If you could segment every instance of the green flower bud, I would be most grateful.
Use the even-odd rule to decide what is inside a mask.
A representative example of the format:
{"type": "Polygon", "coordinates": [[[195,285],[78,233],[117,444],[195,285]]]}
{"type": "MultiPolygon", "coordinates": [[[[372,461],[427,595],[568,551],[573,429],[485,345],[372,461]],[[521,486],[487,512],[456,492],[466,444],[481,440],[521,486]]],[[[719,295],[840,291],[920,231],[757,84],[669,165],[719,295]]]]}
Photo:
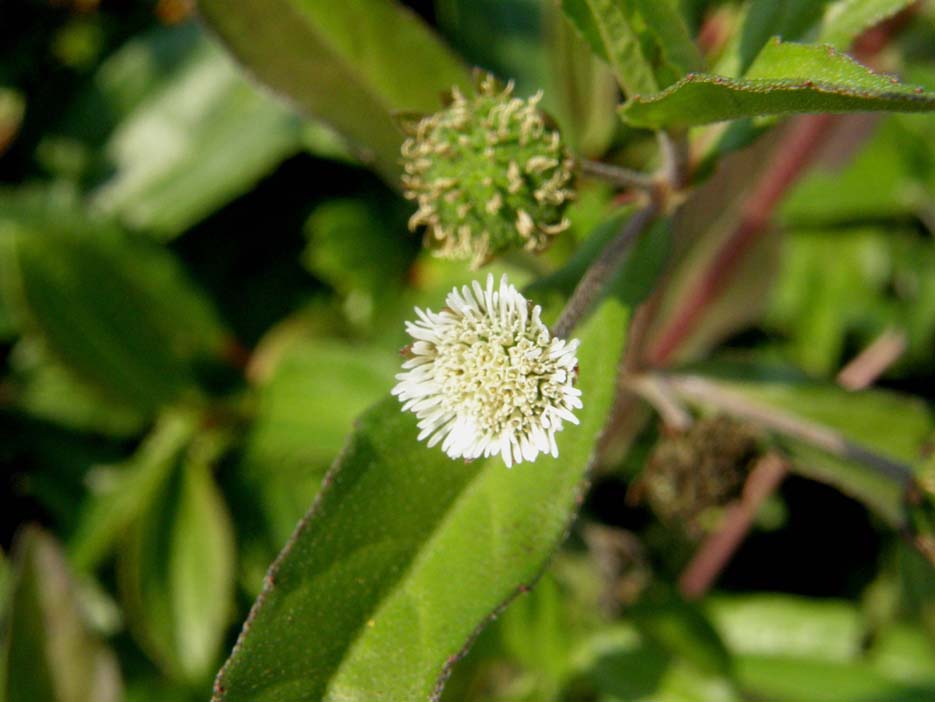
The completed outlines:
{"type": "Polygon", "coordinates": [[[491,75],[482,75],[477,82],[476,94],[469,98],[453,87],[448,107],[407,126],[409,137],[402,146],[405,196],[419,204],[409,223],[411,229],[426,225],[426,245],[442,258],[469,260],[475,269],[506,250],[521,247],[531,251],[542,251],[554,236],[568,228],[570,222],[563,216],[564,208],[574,194],[572,187],[574,162],[556,130],[538,108],[541,92],[527,100],[512,96],[514,85],[500,86],[491,75]]]}

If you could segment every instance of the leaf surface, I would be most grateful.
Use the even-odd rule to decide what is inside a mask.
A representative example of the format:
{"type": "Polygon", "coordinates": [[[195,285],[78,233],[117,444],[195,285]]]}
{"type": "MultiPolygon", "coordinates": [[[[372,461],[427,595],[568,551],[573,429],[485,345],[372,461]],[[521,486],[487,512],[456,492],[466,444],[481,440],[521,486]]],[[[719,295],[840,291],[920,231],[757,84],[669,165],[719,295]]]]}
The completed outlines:
{"type": "Polygon", "coordinates": [[[285,158],[303,149],[303,125],[300,118],[247,80],[230,57],[221,48],[200,34],[189,31],[190,38],[180,47],[172,45],[166,50],[166,40],[158,34],[133,40],[102,67],[100,82],[107,85],[108,106],[118,102],[123,84],[140,79],[133,62],[144,52],[152,62],[174,63],[169,79],[152,84],[116,125],[103,147],[111,174],[92,192],[92,204],[134,228],[149,230],[164,240],[178,235],[250,187],[285,158]]]}
{"type": "Polygon", "coordinates": [[[499,459],[469,463],[456,462],[416,441],[415,417],[401,412],[396,398],[388,398],[366,413],[327,480],[315,505],[273,567],[233,655],[217,678],[215,699],[220,702],[262,702],[310,700],[382,700],[427,699],[437,694],[453,663],[489,616],[535,579],[565,530],[581,498],[593,446],[609,413],[617,358],[623,341],[627,311],[617,298],[610,298],[583,330],[579,382],[585,402],[580,425],[567,428],[559,436],[560,458],[548,457],[507,470],[499,459]]]}
{"type": "Polygon", "coordinates": [[[8,702],[118,702],[123,699],[123,687],[119,669],[113,653],[92,634],[84,616],[78,590],[59,547],[52,537],[34,527],[29,527],[21,534],[15,549],[13,574],[9,595],[10,609],[4,623],[4,639],[0,651],[6,654],[0,662],[6,671],[0,678],[6,687],[0,691],[0,697],[8,702]]]}
{"type": "Polygon", "coordinates": [[[215,665],[233,605],[234,559],[232,528],[229,515],[211,472],[216,447],[210,434],[202,434],[190,447],[184,460],[178,464],[156,499],[152,500],[133,528],[128,548],[121,553],[120,567],[121,587],[131,628],[154,658],[175,678],[196,683],[204,681],[215,665]]]}
{"type": "Polygon", "coordinates": [[[134,237],[103,219],[88,218],[77,206],[50,201],[23,202],[13,196],[0,199],[0,265],[3,269],[3,292],[30,332],[37,334],[54,357],[81,379],[99,389],[105,396],[149,415],[185,393],[196,394],[198,370],[203,364],[220,361],[226,334],[209,300],[193,285],[171,253],[147,239],[134,237]]]}
{"type": "Polygon", "coordinates": [[[828,43],[842,50],[846,50],[866,30],[891,17],[912,4],[912,0],[838,0],[827,7],[821,25],[819,40],[824,43],[828,43]]]}
{"type": "Polygon", "coordinates": [[[743,79],[733,79],[710,74],[690,74],[665,90],[654,95],[633,97],[620,108],[621,117],[630,125],[650,128],[691,126],[763,115],[780,115],[796,113],[880,111],[927,112],[935,110],[935,93],[901,84],[893,78],[875,73],[830,47],[785,43],[774,40],[766,45],[743,79]]]}
{"type": "Polygon", "coordinates": [[[349,0],[338,3],[327,0],[244,0],[235,4],[219,0],[201,0],[198,5],[205,20],[253,74],[310,116],[321,118],[355,145],[362,160],[372,165],[393,184],[399,176],[399,149],[403,138],[392,117],[395,112],[434,112],[440,108],[439,93],[455,85],[468,86],[468,75],[460,62],[415,15],[392,0],[349,0]]]}
{"type": "Polygon", "coordinates": [[[633,0],[633,4],[642,17],[647,29],[656,40],[665,61],[679,77],[691,72],[703,70],[705,62],[690,33],[682,13],[672,0],[633,0]]]}
{"type": "Polygon", "coordinates": [[[625,94],[631,96],[655,93],[658,87],[652,68],[643,52],[639,35],[633,27],[623,4],[614,0],[562,0],[563,10],[597,55],[608,62],[625,94]]]}

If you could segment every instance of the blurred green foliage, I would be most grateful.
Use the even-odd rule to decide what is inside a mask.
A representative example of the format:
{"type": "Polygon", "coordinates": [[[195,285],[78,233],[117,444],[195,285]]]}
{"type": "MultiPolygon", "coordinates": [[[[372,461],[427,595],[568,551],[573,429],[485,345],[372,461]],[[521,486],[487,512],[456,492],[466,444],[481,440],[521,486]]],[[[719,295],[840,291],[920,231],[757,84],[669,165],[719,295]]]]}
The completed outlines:
{"type": "MultiPolygon", "coordinates": [[[[413,306],[438,308],[447,291],[474,278],[464,267],[428,257],[406,225],[412,207],[399,196],[397,110],[433,110],[440,90],[465,80],[474,63],[511,80],[523,96],[545,89],[545,104],[578,154],[648,169],[657,165],[653,137],[617,118],[618,89],[676,87],[623,109],[635,125],[709,122],[678,81],[689,71],[708,70],[733,79],[727,118],[828,108],[852,83],[791,106],[749,81],[809,79],[819,51],[770,42],[827,40],[843,50],[868,27],[888,17],[894,37],[879,61],[910,84],[935,91],[935,6],[878,0],[779,3],[700,0],[619,3],[516,0],[201,2],[202,23],[187,0],[25,0],[0,7],[0,456],[5,504],[0,521],[0,702],[206,700],[255,597],[274,580],[265,574],[338,461],[338,485],[324,495],[314,538],[347,558],[326,583],[301,577],[308,567],[329,573],[329,553],[298,537],[284,571],[299,599],[278,589],[246,647],[256,658],[228,669],[252,685],[299,649],[313,651],[329,626],[355,655],[333,648],[275,699],[311,699],[302,679],[346,685],[362,700],[386,680],[399,695],[439,688],[438,669],[451,674],[443,700],[708,701],[733,700],[913,701],[935,700],[935,569],[909,543],[932,526],[935,346],[935,117],[903,114],[851,118],[779,203],[769,235],[752,249],[676,358],[698,364],[672,372],[673,384],[692,374],[771,416],[820,427],[880,454],[918,480],[921,494],[774,426],[759,427],[763,446],[789,456],[794,474],[764,506],[747,540],[708,597],[690,604],[678,594],[678,579],[698,545],[697,536],[664,525],[638,494],[645,459],[670,429],[633,396],[624,393],[597,449],[593,446],[616,388],[616,357],[625,336],[654,338],[739,219],[748,185],[771,165],[766,121],[692,130],[696,158],[709,164],[741,144],[753,147],[723,162],[699,198],[640,242],[593,325],[583,327],[582,378],[595,403],[560,459],[531,466],[457,465],[406,443],[413,426],[383,399],[393,383],[413,306]],[[900,340],[900,351],[875,379],[880,388],[857,393],[838,386],[839,372],[880,338],[900,340]],[[534,588],[528,589],[564,529],[570,534],[534,588]],[[453,594],[429,608],[406,588],[453,594]],[[601,35],[602,22],[620,22],[630,35],[601,35]],[[259,21],[270,14],[290,19],[280,33],[259,21]],[[389,629],[377,627],[367,613],[392,614],[389,629]],[[634,313],[660,278],[665,291],[634,313]],[[762,52],[798,52],[799,65],[762,52]],[[287,628],[302,613],[315,628],[287,628]],[[340,611],[329,597],[357,598],[340,611]]],[[[629,212],[605,185],[581,180],[570,233],[543,256],[509,255],[488,268],[527,288],[551,319],[629,212]]],[[[712,397],[684,400],[700,416],[725,411],[712,397]]],[[[858,71],[837,54],[829,63],[846,84],[858,71]]],[[[878,94],[886,80],[859,75],[857,88],[878,94]]],[[[703,79],[705,106],[729,88],[703,79]]],[[[881,106],[879,95],[851,97],[858,108],[881,106]]],[[[883,99],[905,105],[909,88],[883,99]]]]}

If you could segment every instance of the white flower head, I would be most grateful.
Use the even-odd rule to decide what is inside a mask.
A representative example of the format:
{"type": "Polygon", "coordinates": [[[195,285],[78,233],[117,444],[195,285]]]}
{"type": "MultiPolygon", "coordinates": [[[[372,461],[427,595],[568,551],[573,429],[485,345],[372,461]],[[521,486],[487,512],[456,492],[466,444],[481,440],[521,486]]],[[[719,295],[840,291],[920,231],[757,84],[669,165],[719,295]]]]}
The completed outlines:
{"type": "Polygon", "coordinates": [[[438,313],[415,308],[419,321],[406,323],[406,330],[414,340],[392,393],[419,419],[419,441],[426,439],[430,447],[442,442],[442,450],[451,458],[475,459],[499,454],[509,468],[514,462],[534,461],[540,452],[558,456],[555,434],[561,430],[564,421],[579,423],[572,411],[582,407],[580,392],[575,386],[578,340],[567,341],[552,336],[540,317],[541,307],[532,305],[503,275],[498,288],[492,275],[488,275],[486,289],[478,282],[451,291],[446,300],[447,307],[438,313]]]}

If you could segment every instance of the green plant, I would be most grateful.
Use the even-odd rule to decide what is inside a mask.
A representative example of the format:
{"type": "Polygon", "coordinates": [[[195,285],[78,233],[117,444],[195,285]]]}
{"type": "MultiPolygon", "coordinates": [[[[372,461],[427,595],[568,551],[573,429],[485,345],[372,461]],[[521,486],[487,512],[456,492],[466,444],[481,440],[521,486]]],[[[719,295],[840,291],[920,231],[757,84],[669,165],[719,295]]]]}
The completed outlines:
{"type": "Polygon", "coordinates": [[[933,3],[892,0],[761,1],[651,0],[437,0],[429,22],[394,0],[198,0],[199,21],[177,21],[185,3],[129,8],[37,9],[0,74],[0,342],[0,434],[18,503],[9,532],[34,505],[45,528],[25,527],[0,571],[0,701],[207,699],[222,702],[317,700],[924,700],[935,696],[935,531],[930,380],[935,346],[935,28],[933,3]],[[820,554],[829,564],[808,567],[802,553],[820,554]],[[45,61],[65,75],[46,85],[45,61]]]}

